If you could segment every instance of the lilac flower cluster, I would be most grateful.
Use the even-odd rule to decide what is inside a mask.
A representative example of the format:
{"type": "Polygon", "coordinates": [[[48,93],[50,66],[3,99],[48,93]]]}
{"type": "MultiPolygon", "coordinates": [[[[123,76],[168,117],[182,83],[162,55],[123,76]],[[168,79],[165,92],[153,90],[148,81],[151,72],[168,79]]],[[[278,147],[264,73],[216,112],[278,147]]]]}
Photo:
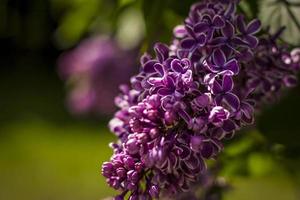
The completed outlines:
{"type": "Polygon", "coordinates": [[[135,57],[137,54],[133,51],[122,50],[117,43],[112,39],[107,38],[100,36],[85,39],[76,48],[63,54],[62,55],[59,60],[59,72],[61,76],[71,87],[69,87],[68,102],[68,106],[72,113],[79,114],[84,114],[89,113],[107,115],[112,114],[115,110],[113,103],[114,98],[118,93],[118,85],[128,83],[130,76],[134,74],[136,70],[133,66],[135,66],[135,57]]]}
{"type": "Polygon", "coordinates": [[[264,105],[269,104],[282,95],[282,89],[292,87],[297,85],[297,73],[300,69],[300,61],[299,57],[300,49],[295,49],[290,52],[286,46],[279,45],[277,41],[281,31],[280,29],[279,32],[273,35],[266,34],[261,37],[259,44],[255,50],[253,59],[248,62],[244,64],[245,69],[240,76],[244,81],[242,88],[247,91],[252,91],[249,94],[251,99],[255,100],[257,109],[264,105]]]}
{"type": "Polygon", "coordinates": [[[140,73],[131,78],[131,87],[125,86],[121,87],[122,94],[116,98],[116,104],[120,109],[110,123],[110,129],[118,136],[119,142],[110,145],[114,150],[114,154],[109,162],[105,162],[102,167],[102,173],[107,179],[108,184],[122,193],[114,199],[123,199],[127,196],[130,200],[141,199],[151,199],[161,197],[169,197],[189,190],[206,171],[206,159],[215,159],[223,148],[223,140],[233,137],[235,131],[246,125],[252,124],[254,119],[255,103],[259,104],[270,95],[271,97],[282,88],[296,84],[295,74],[300,65],[298,51],[291,53],[276,43],[277,36],[256,36],[260,29],[260,22],[256,20],[246,23],[244,17],[236,13],[237,0],[206,0],[192,6],[188,17],[183,25],[177,26],[174,30],[174,40],[170,46],[159,43],[154,46],[155,58],[147,54],[142,55],[140,73]]]}

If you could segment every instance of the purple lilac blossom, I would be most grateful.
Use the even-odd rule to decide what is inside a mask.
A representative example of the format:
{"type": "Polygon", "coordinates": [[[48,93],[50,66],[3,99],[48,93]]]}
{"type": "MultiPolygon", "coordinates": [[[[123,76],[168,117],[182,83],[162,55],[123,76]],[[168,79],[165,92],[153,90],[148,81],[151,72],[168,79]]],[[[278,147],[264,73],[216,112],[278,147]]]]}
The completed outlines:
{"type": "Polygon", "coordinates": [[[121,86],[122,93],[116,99],[116,104],[120,109],[109,124],[111,130],[120,139],[115,143],[111,144],[114,154],[109,162],[103,164],[102,173],[107,179],[107,183],[112,187],[122,192],[116,199],[124,199],[129,196],[129,200],[138,199],[171,198],[180,193],[190,191],[192,186],[199,181],[200,177],[207,173],[206,160],[211,159],[216,159],[223,148],[223,141],[234,136],[234,132],[254,122],[254,113],[257,106],[261,104],[270,96],[277,95],[283,88],[293,86],[296,82],[296,73],[299,68],[299,51],[295,50],[291,53],[283,46],[277,44],[277,35],[262,34],[259,38],[255,35],[260,31],[260,22],[256,19],[246,24],[244,17],[236,13],[236,8],[238,1],[226,0],[219,1],[213,0],[206,0],[192,6],[189,15],[184,24],[177,26],[174,30],[174,39],[171,45],[157,43],[154,48],[155,57],[146,54],[142,55],[140,73],[131,78],[131,86],[121,86]]]}
{"type": "Polygon", "coordinates": [[[137,54],[133,51],[129,51],[121,49],[116,42],[111,39],[98,36],[86,39],[80,43],[77,47],[70,51],[62,54],[59,60],[59,72],[63,80],[65,80],[70,86],[68,93],[67,104],[72,113],[79,114],[89,113],[107,115],[112,114],[115,110],[113,102],[114,98],[118,93],[118,85],[128,83],[128,79],[137,71],[135,68],[135,57],[137,54]]]}

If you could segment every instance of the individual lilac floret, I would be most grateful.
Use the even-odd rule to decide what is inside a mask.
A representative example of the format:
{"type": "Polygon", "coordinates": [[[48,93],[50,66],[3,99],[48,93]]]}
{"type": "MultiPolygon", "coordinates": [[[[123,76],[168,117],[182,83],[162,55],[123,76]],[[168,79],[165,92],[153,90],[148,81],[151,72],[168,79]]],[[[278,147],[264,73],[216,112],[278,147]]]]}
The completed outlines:
{"type": "Polygon", "coordinates": [[[212,59],[212,64],[208,64],[208,68],[214,73],[216,73],[228,70],[232,72],[234,74],[238,74],[239,70],[239,66],[237,61],[236,59],[232,59],[228,61],[225,59],[227,59],[225,54],[222,50],[218,49],[217,49],[213,52],[212,59]]]}
{"type": "Polygon", "coordinates": [[[206,159],[216,159],[222,150],[224,140],[233,137],[235,132],[245,126],[254,123],[254,111],[270,96],[277,95],[281,89],[294,85],[296,81],[296,73],[299,68],[299,51],[295,50],[291,53],[276,43],[277,36],[262,36],[257,39],[256,34],[260,28],[260,22],[256,19],[247,24],[242,16],[236,14],[237,0],[205,0],[192,6],[184,25],[175,26],[173,43],[169,46],[158,42],[154,47],[155,57],[145,53],[141,59],[141,65],[140,72],[131,78],[131,87],[121,86],[122,93],[116,99],[116,104],[120,109],[109,124],[111,130],[119,139],[117,143],[111,145],[115,151],[110,161],[103,164],[102,172],[110,186],[120,190],[121,194],[115,199],[121,199],[128,195],[130,199],[150,199],[167,197],[173,199],[180,193],[189,191],[196,182],[206,173],[206,159]],[[125,162],[129,159],[132,164],[127,168],[125,162]]]}
{"type": "Polygon", "coordinates": [[[251,21],[248,25],[246,25],[242,15],[241,15],[237,17],[237,26],[241,34],[241,38],[247,42],[250,46],[251,48],[255,48],[258,44],[258,39],[254,36],[260,29],[261,24],[259,20],[256,19],[251,21]]]}
{"type": "Polygon", "coordinates": [[[120,84],[128,83],[129,77],[136,71],[135,67],[135,59],[136,53],[132,51],[123,50],[118,46],[116,42],[110,39],[101,37],[93,37],[83,41],[76,48],[65,53],[61,56],[58,63],[59,65],[59,72],[63,80],[67,80],[68,92],[68,106],[71,111],[76,114],[82,114],[89,113],[106,115],[111,114],[115,111],[113,103],[112,104],[114,98],[118,93],[117,87],[120,84]]]}

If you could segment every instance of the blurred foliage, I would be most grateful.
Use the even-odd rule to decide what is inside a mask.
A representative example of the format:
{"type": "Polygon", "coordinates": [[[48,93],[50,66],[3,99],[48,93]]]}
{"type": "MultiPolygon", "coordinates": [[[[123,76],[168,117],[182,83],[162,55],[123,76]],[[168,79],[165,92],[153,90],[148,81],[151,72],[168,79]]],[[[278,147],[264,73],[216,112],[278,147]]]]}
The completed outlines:
{"type": "Polygon", "coordinates": [[[126,49],[132,49],[138,46],[143,39],[143,38],[145,34],[145,25],[143,19],[142,12],[138,9],[132,8],[128,8],[121,14],[120,15],[118,22],[118,26],[116,33],[116,37],[118,42],[121,46],[122,47],[126,49]]]}
{"type": "Polygon", "coordinates": [[[232,187],[230,191],[225,193],[225,200],[230,199],[241,199],[245,200],[252,199],[263,200],[267,199],[280,200],[296,200],[300,197],[298,192],[299,184],[299,176],[300,174],[298,169],[299,163],[295,165],[300,159],[292,159],[293,161],[286,157],[283,146],[269,142],[267,138],[257,131],[242,131],[234,140],[225,146],[225,152],[219,157],[220,176],[224,176],[229,182],[232,187]],[[290,165],[293,163],[293,167],[290,165]],[[279,190],[273,190],[279,188],[279,190]],[[281,191],[278,194],[277,191],[281,191]]]}
{"type": "Polygon", "coordinates": [[[233,180],[233,187],[225,196],[224,200],[234,200],[232,199],[241,200],[298,200],[299,196],[297,193],[298,188],[293,184],[289,178],[285,177],[280,177],[276,176],[272,176],[261,178],[254,178],[250,177],[246,178],[237,178],[233,180]]]}
{"type": "Polygon", "coordinates": [[[63,1],[59,0],[51,0],[51,9],[53,17],[59,22],[56,30],[55,37],[58,44],[62,47],[68,47],[72,46],[77,42],[88,32],[92,29],[93,23],[97,23],[93,27],[95,28],[99,26],[102,30],[107,32],[111,30],[111,23],[110,23],[113,9],[116,5],[116,1],[104,0],[67,0],[63,1]]]}
{"type": "Polygon", "coordinates": [[[114,194],[113,190],[108,188],[103,177],[99,175],[100,171],[101,160],[105,160],[109,158],[111,151],[106,145],[113,139],[104,128],[102,130],[95,126],[87,125],[58,125],[37,119],[33,119],[21,121],[17,123],[10,123],[1,127],[2,136],[0,142],[0,155],[1,159],[0,166],[0,199],[6,199],[15,200],[19,199],[28,200],[55,199],[77,200],[88,199],[101,199],[107,196],[114,194]]]}
{"type": "Polygon", "coordinates": [[[167,0],[163,1],[159,0],[154,0],[150,1],[144,0],[142,6],[145,19],[146,27],[147,35],[146,33],[147,39],[148,44],[146,49],[149,49],[154,43],[159,41],[169,43],[172,38],[171,37],[173,29],[176,25],[183,23],[183,20],[188,12],[191,4],[195,2],[194,0],[188,0],[182,3],[182,1],[172,0],[167,0]]]}
{"type": "Polygon", "coordinates": [[[284,145],[286,149],[285,150],[286,156],[295,157],[299,157],[300,153],[300,139],[299,116],[300,108],[299,104],[300,100],[300,88],[299,86],[288,92],[285,97],[282,98],[279,102],[274,105],[270,106],[265,110],[263,114],[258,120],[258,125],[259,129],[263,132],[268,141],[274,143],[278,143],[284,145]]]}

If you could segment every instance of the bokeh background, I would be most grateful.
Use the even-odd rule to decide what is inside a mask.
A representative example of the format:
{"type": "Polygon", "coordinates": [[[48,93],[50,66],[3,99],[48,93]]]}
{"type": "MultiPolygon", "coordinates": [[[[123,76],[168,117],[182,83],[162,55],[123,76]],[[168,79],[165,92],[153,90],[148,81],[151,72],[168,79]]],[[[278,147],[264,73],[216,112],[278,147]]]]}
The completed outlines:
{"type": "MultiPolygon", "coordinates": [[[[61,62],[66,54],[72,52],[86,40],[97,37],[113,40],[118,49],[116,55],[124,53],[131,59],[130,65],[123,71],[133,73],[137,69],[138,55],[149,48],[156,41],[167,42],[171,40],[172,28],[181,22],[194,0],[54,0],[0,0],[0,176],[0,200],[100,200],[115,193],[106,184],[100,173],[101,163],[110,158],[111,152],[107,144],[115,139],[108,129],[106,125],[113,111],[104,109],[113,105],[113,101],[106,101],[98,109],[90,105],[89,109],[74,109],[68,99],[73,89],[91,79],[89,74],[84,77],[76,75],[66,78],[61,71],[67,64],[61,62]]],[[[220,157],[223,168],[220,175],[225,177],[231,186],[224,199],[237,200],[300,200],[300,85],[298,87],[286,92],[281,99],[271,106],[267,105],[264,111],[257,118],[257,126],[244,130],[232,141],[226,145],[226,150],[220,157]]],[[[265,25],[270,24],[274,28],[284,25],[288,28],[282,39],[293,47],[300,46],[300,0],[280,1],[263,0],[259,1],[242,1],[239,9],[250,18],[259,16],[265,25]]],[[[115,65],[125,66],[121,57],[118,63],[109,63],[101,73],[105,73],[99,85],[104,90],[109,86],[114,85],[108,91],[117,92],[115,84],[124,75],[117,69],[112,70],[115,65]]],[[[110,94],[97,95],[96,101],[101,104],[110,94]]],[[[92,65],[100,66],[102,62],[92,65]]],[[[97,52],[105,51],[105,47],[97,52]]]]}

